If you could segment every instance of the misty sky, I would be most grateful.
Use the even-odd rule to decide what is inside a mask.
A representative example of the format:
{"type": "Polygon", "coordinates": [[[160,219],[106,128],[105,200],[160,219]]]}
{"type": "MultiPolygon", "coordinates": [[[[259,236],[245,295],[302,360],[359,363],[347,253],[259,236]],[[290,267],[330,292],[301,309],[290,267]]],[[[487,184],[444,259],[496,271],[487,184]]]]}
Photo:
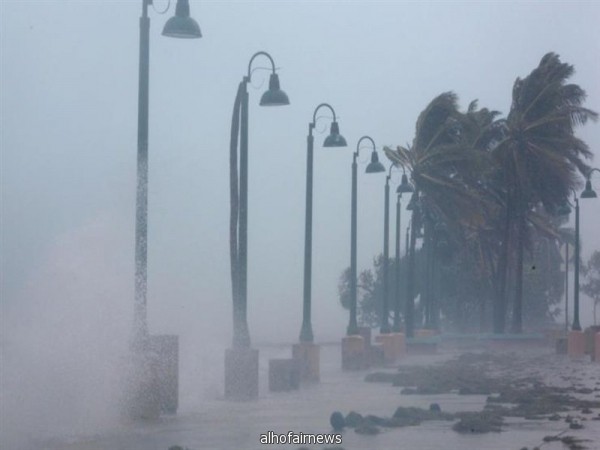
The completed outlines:
{"type": "MultiPolygon", "coordinates": [[[[588,107],[600,111],[600,2],[451,2],[191,1],[191,15],[199,22],[204,37],[199,40],[175,40],[159,35],[172,10],[161,16],[151,9],[149,244],[149,318],[152,329],[160,332],[202,328],[230,339],[231,317],[228,234],[229,208],[229,131],[234,95],[252,54],[263,49],[273,56],[291,106],[261,109],[257,103],[268,82],[268,71],[255,71],[250,89],[249,293],[249,325],[253,339],[297,340],[301,318],[306,154],[306,133],[316,104],[332,103],[349,148],[325,149],[321,147],[330,118],[318,122],[315,145],[313,256],[313,324],[316,341],[340,339],[349,316],[339,305],[336,289],[341,271],[349,265],[350,205],[350,167],[357,138],[368,133],[380,147],[411,142],[417,116],[432,98],[445,91],[456,91],[463,109],[475,98],[482,106],[508,113],[513,80],[527,75],[549,50],[577,68],[573,80],[588,92],[588,107]]],[[[51,305],[60,297],[60,288],[45,296],[44,284],[54,278],[67,282],[91,278],[99,301],[117,285],[126,310],[132,313],[139,27],[141,1],[0,1],[1,208],[1,306],[8,311],[25,302],[51,305]],[[40,296],[26,295],[34,283],[40,296]]],[[[366,176],[363,171],[370,151],[362,150],[359,171],[359,271],[370,266],[374,256],[382,251],[384,174],[366,176]]],[[[584,257],[599,247],[600,201],[582,201],[582,236],[584,257]]],[[[577,131],[597,156],[594,166],[599,166],[600,124],[591,124],[577,131]]],[[[162,11],[168,2],[155,0],[155,7],[162,11]]],[[[267,61],[258,58],[256,66],[267,66],[267,61]]]]}

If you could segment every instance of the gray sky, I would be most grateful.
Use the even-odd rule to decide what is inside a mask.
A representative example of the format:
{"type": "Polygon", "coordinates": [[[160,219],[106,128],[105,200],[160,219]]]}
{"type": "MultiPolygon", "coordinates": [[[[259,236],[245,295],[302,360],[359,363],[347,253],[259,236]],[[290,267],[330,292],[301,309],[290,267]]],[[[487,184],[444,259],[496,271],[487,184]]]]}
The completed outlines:
{"type": "MultiPolygon", "coordinates": [[[[165,38],[159,34],[167,18],[151,11],[149,263],[149,320],[155,332],[203,329],[230,340],[231,316],[228,247],[229,189],[228,172],[230,115],[236,90],[253,52],[265,50],[273,56],[291,106],[261,109],[258,105],[269,72],[256,71],[250,91],[249,317],[252,338],[296,341],[300,328],[302,296],[306,135],[314,108],[320,101],[333,104],[349,148],[323,149],[320,145],[326,134],[316,134],[314,200],[313,323],[316,340],[338,340],[345,331],[348,314],[338,306],[337,283],[341,272],[349,263],[350,165],[357,138],[368,133],[379,146],[410,143],[417,115],[436,94],[453,89],[459,96],[464,109],[476,97],[481,105],[507,113],[514,79],[527,75],[547,51],[554,51],[577,69],[573,80],[588,91],[588,107],[600,111],[600,2],[343,2],[291,1],[265,2],[191,1],[191,14],[200,24],[204,38],[190,41],[165,38]]],[[[105,301],[108,292],[125,315],[132,312],[138,61],[140,1],[1,1],[1,71],[2,307],[11,310],[25,304],[63,305],[65,284],[88,279],[71,295],[105,301]]],[[[364,176],[364,163],[359,174],[359,269],[367,268],[382,248],[384,175],[364,176]]],[[[596,229],[600,214],[600,202],[582,202],[582,237],[586,256],[600,244],[596,229]]],[[[600,127],[592,123],[578,132],[597,155],[600,147],[600,127]]],[[[319,130],[328,129],[329,119],[319,122],[319,130]]],[[[167,2],[155,0],[157,9],[163,9],[167,2]]]]}

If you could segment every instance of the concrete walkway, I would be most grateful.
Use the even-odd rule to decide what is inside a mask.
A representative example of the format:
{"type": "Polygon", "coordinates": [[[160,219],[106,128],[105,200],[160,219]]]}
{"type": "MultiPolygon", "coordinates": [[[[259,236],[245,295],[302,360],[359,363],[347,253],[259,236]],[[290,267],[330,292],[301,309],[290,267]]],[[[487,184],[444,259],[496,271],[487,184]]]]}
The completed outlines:
{"type": "MultiPolygon", "coordinates": [[[[292,392],[271,393],[266,390],[268,359],[290,356],[290,346],[260,347],[261,386],[259,400],[239,403],[224,400],[221,395],[204,400],[199,410],[183,411],[177,416],[164,418],[155,423],[137,424],[126,424],[100,435],[57,440],[36,445],[35,449],[59,450],[166,450],[174,444],[192,450],[209,449],[220,450],[280,448],[298,449],[301,445],[264,445],[260,443],[260,435],[269,431],[277,433],[333,433],[329,423],[330,414],[337,409],[345,414],[352,410],[367,414],[390,417],[398,406],[414,406],[426,408],[435,401],[445,412],[482,411],[487,396],[450,394],[436,395],[400,395],[400,388],[387,383],[366,383],[363,378],[371,371],[353,372],[341,372],[340,345],[330,344],[321,347],[321,383],[292,392]]],[[[353,429],[345,429],[341,446],[345,449],[376,450],[382,449],[518,450],[524,447],[531,449],[542,444],[545,436],[558,434],[567,430],[567,434],[591,440],[585,444],[589,449],[600,449],[600,421],[586,421],[582,430],[568,430],[568,424],[562,421],[507,419],[502,432],[477,435],[463,435],[452,430],[452,422],[442,421],[425,422],[420,425],[401,428],[383,428],[381,433],[373,436],[357,434],[353,429]]],[[[527,362],[526,353],[535,356],[535,365],[524,364],[515,376],[540,375],[550,384],[563,385],[575,384],[600,389],[600,365],[585,361],[570,361],[566,356],[556,355],[549,349],[535,349],[518,353],[527,362]]],[[[408,356],[401,361],[402,365],[429,365],[457,356],[458,350],[445,349],[441,354],[426,356],[408,356]]],[[[566,448],[559,442],[543,444],[543,450],[561,449],[566,448]]],[[[591,393],[586,398],[600,400],[600,390],[591,393]]],[[[590,417],[598,416],[600,410],[594,410],[590,417]]],[[[321,449],[328,446],[313,446],[309,449],[321,449]]],[[[396,368],[388,368],[384,371],[394,372],[396,368]]]]}

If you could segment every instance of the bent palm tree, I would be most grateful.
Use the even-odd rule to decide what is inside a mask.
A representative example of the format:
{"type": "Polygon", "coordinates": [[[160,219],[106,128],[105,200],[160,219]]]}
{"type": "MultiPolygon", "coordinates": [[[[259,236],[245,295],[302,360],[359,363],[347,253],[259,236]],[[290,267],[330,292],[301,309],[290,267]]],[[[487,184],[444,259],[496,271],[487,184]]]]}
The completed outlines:
{"type": "Polygon", "coordinates": [[[461,236],[463,226],[477,226],[485,221],[485,215],[490,209],[490,205],[486,198],[481,195],[480,188],[476,181],[482,168],[488,166],[485,162],[488,154],[481,150],[493,141],[494,133],[489,132],[491,126],[497,113],[486,109],[478,110],[476,102],[472,102],[466,115],[458,110],[457,97],[453,92],[446,92],[433,99],[418,118],[412,146],[398,146],[396,150],[386,147],[385,152],[389,159],[398,164],[409,169],[415,189],[414,200],[419,199],[419,206],[412,209],[412,218],[405,318],[407,335],[412,336],[414,327],[412,314],[414,306],[414,288],[413,283],[415,266],[414,257],[416,234],[424,222],[427,230],[433,230],[433,221],[444,223],[450,236],[461,236]]]}
{"type": "Polygon", "coordinates": [[[507,261],[509,249],[508,242],[512,239],[517,255],[515,294],[512,316],[512,331],[518,333],[522,331],[523,252],[528,236],[528,225],[532,220],[531,210],[540,203],[548,211],[555,211],[566,199],[571,191],[578,183],[578,173],[586,174],[589,169],[583,160],[590,158],[591,154],[586,144],[574,135],[574,127],[585,124],[589,119],[596,120],[598,114],[582,106],[586,92],[577,85],[565,83],[574,73],[573,66],[561,62],[558,55],[549,52],[541,60],[538,67],[523,79],[518,78],[514,83],[511,110],[503,122],[504,136],[492,153],[499,169],[498,180],[504,193],[506,209],[506,219],[504,227],[505,242],[502,260],[507,261]]]}

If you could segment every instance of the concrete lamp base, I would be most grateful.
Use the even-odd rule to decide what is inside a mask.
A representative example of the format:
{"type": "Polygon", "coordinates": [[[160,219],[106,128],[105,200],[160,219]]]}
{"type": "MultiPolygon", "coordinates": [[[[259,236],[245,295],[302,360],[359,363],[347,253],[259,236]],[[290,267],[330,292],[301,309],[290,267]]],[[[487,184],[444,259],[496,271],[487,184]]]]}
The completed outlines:
{"type": "Polygon", "coordinates": [[[573,358],[583,358],[585,354],[585,334],[581,331],[573,330],[568,333],[568,355],[573,358]]]}
{"type": "Polygon", "coordinates": [[[399,358],[398,338],[396,337],[398,333],[394,334],[390,333],[391,334],[381,334],[375,337],[376,342],[382,344],[383,352],[384,364],[394,364],[399,358]]]}
{"type": "Polygon", "coordinates": [[[162,413],[175,414],[178,408],[178,378],[179,344],[177,335],[151,335],[138,349],[132,350],[128,362],[127,386],[126,386],[124,410],[126,416],[134,420],[156,420],[162,413]]]}
{"type": "Polygon", "coordinates": [[[123,412],[124,416],[134,421],[157,420],[161,412],[161,405],[159,391],[158,367],[159,363],[157,356],[145,348],[137,351],[132,351],[128,360],[127,375],[126,384],[123,402],[123,412]]]}
{"type": "Polygon", "coordinates": [[[438,334],[436,330],[432,329],[423,328],[421,329],[417,329],[414,334],[416,338],[427,338],[432,337],[438,334]]]}
{"type": "Polygon", "coordinates": [[[225,398],[232,400],[251,400],[258,398],[259,384],[259,352],[257,349],[245,348],[232,348],[225,351],[225,398]]]}
{"type": "Polygon", "coordinates": [[[287,359],[269,359],[269,390],[274,392],[295,390],[299,388],[300,382],[300,367],[298,361],[292,358],[287,359]]]}
{"type": "Polygon", "coordinates": [[[392,333],[392,334],[394,341],[394,346],[396,350],[396,354],[398,359],[405,357],[407,352],[406,347],[406,341],[404,333],[396,332],[394,333],[392,333]]]}
{"type": "Polygon", "coordinates": [[[297,360],[300,367],[300,371],[301,381],[308,382],[319,382],[320,378],[320,347],[316,344],[308,342],[299,342],[301,343],[294,344],[292,350],[292,355],[295,360],[297,360]]]}
{"type": "Polygon", "coordinates": [[[179,381],[178,377],[179,361],[179,343],[177,335],[155,335],[150,337],[149,346],[151,351],[158,359],[158,363],[156,369],[156,373],[158,380],[158,393],[161,413],[170,414],[176,414],[178,407],[178,397],[179,381]]]}
{"type": "Polygon", "coordinates": [[[342,370],[360,370],[368,367],[367,351],[364,337],[359,335],[351,335],[343,338],[341,347],[342,355],[342,370]]]}

